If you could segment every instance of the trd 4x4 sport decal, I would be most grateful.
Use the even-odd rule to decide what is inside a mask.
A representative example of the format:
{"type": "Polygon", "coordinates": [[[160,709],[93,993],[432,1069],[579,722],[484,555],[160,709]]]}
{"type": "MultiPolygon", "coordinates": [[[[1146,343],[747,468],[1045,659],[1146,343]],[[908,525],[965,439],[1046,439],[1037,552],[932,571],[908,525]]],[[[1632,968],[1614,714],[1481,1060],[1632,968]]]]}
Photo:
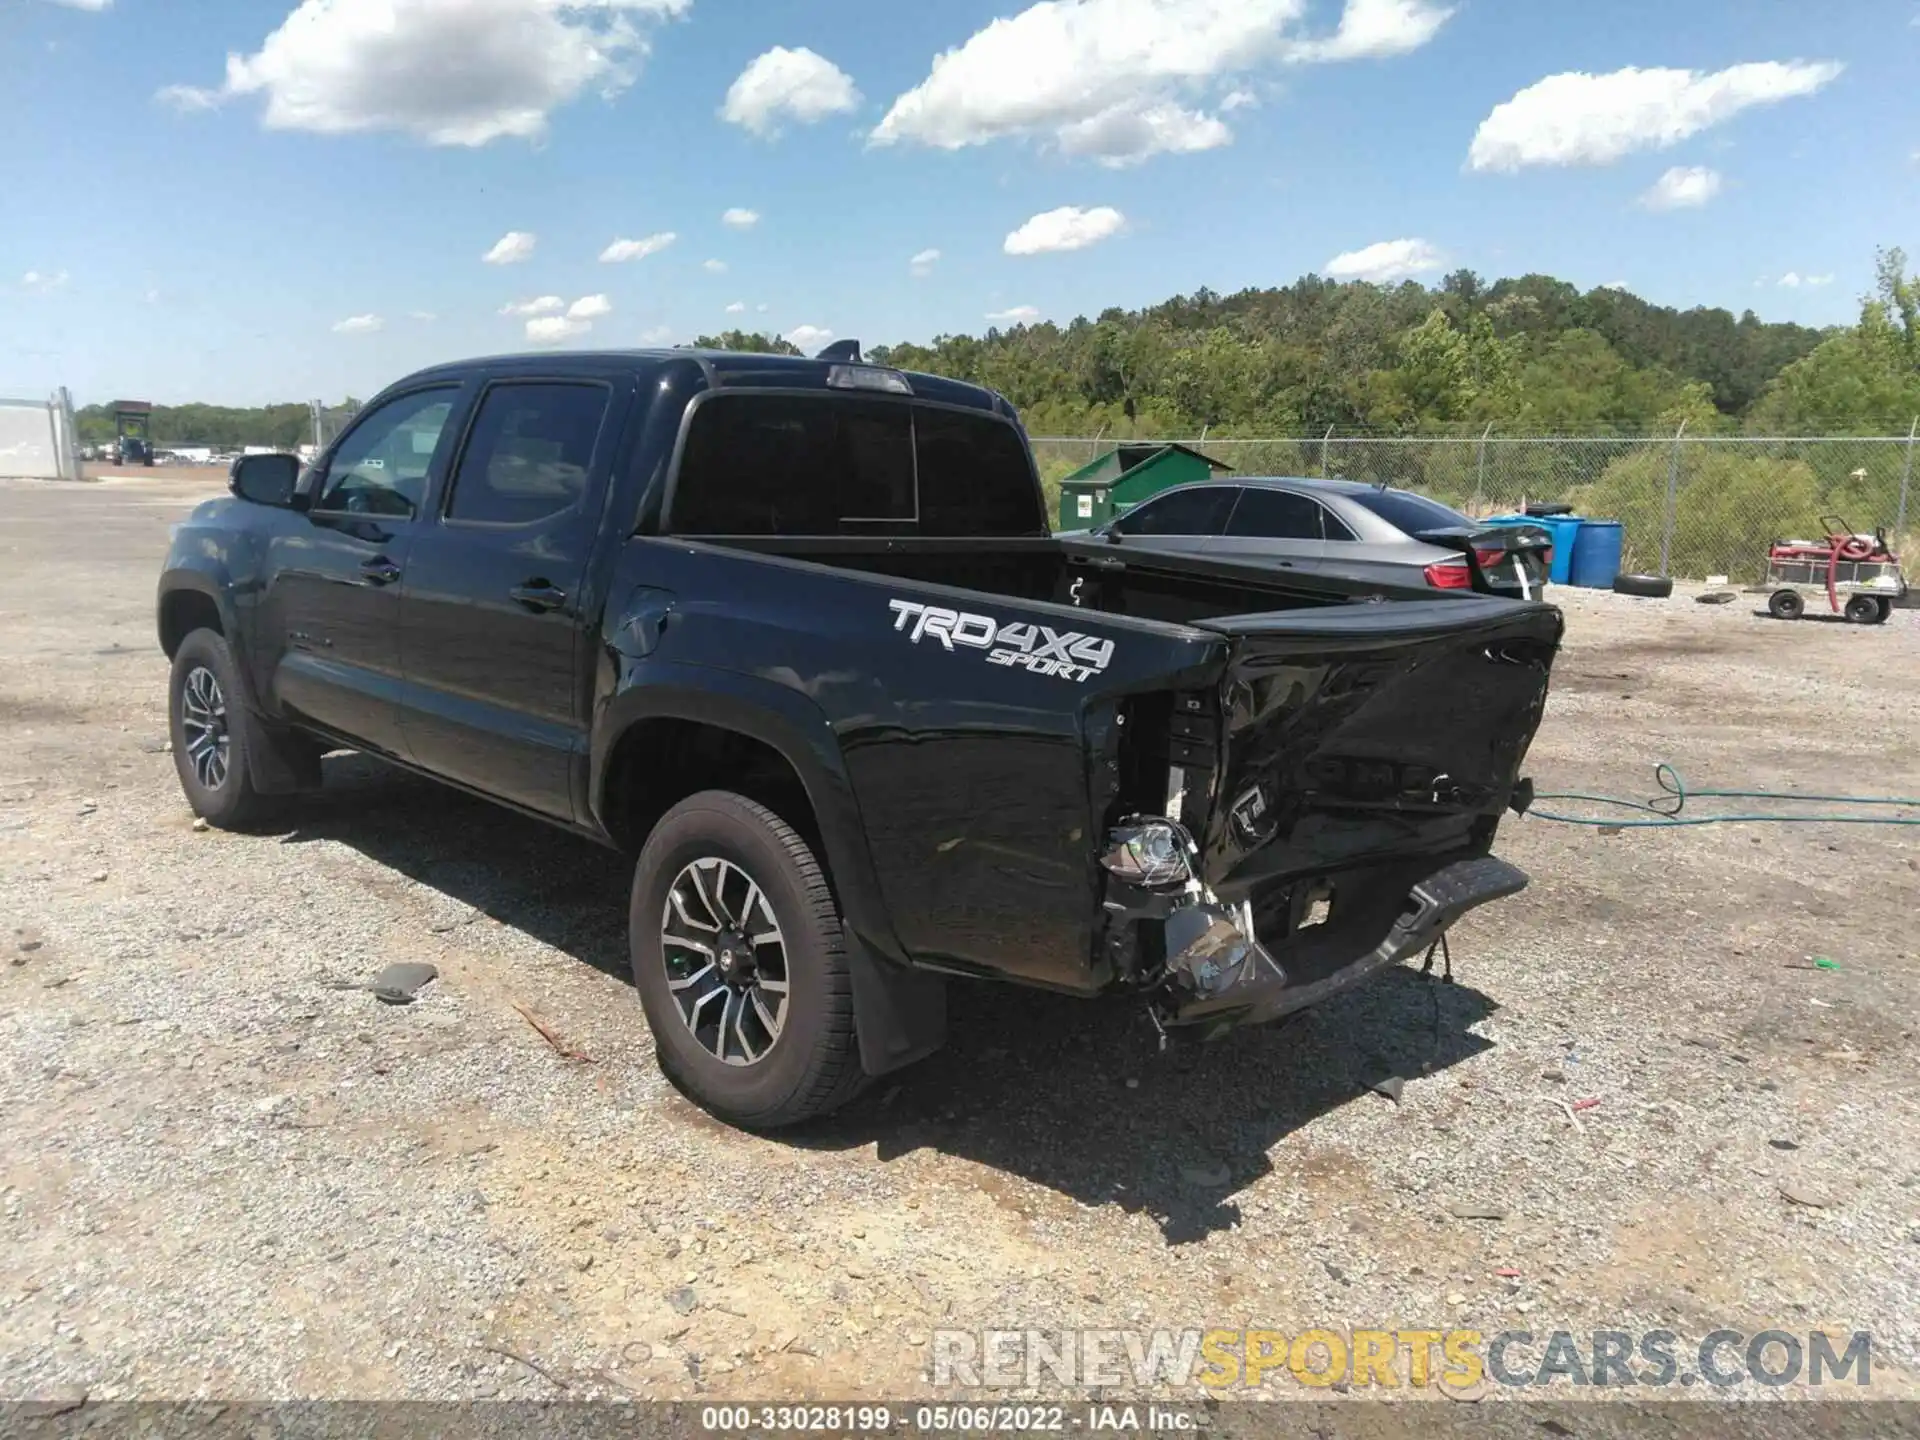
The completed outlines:
{"type": "Polygon", "coordinates": [[[1020,622],[1002,624],[992,617],[897,599],[889,601],[896,632],[906,632],[914,644],[931,637],[951,652],[957,646],[986,651],[987,664],[1026,669],[1035,674],[1056,676],[1080,683],[1105,670],[1114,655],[1114,641],[1070,631],[1057,632],[1049,626],[1020,622]]]}

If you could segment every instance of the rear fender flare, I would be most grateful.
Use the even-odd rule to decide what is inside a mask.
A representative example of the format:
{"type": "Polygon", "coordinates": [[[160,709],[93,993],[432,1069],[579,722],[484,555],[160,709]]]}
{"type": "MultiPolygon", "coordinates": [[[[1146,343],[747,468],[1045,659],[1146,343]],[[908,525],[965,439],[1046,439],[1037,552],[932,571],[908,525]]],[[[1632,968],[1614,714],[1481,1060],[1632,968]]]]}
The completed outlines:
{"type": "Polygon", "coordinates": [[[873,1076],[899,1068],[939,1049],[945,1038],[945,980],[910,966],[899,942],[876,880],[863,822],[837,739],[824,713],[806,695],[755,676],[658,660],[620,657],[621,683],[596,716],[589,763],[589,798],[595,824],[605,832],[609,803],[606,787],[610,763],[622,737],[636,724],[655,719],[685,720],[734,731],[766,744],[786,759],[801,781],[817,823],[827,865],[846,923],[846,942],[863,1070],[873,1076]]]}

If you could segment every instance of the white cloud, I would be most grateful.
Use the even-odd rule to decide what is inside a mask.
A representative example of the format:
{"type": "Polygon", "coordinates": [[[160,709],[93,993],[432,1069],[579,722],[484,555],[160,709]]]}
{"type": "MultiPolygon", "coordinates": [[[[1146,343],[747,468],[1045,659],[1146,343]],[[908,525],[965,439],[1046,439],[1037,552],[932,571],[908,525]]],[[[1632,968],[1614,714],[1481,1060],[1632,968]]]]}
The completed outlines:
{"type": "Polygon", "coordinates": [[[747,307],[744,302],[737,301],[729,304],[725,307],[725,313],[730,314],[739,314],[744,313],[747,307]]]}
{"type": "Polygon", "coordinates": [[[1259,98],[1250,91],[1243,89],[1236,89],[1227,94],[1219,103],[1219,110],[1230,113],[1245,108],[1258,108],[1259,98]]]}
{"type": "Polygon", "coordinates": [[[728,267],[725,262],[718,259],[711,258],[702,262],[702,268],[708,273],[717,275],[726,273],[728,267]]]}
{"type": "Polygon", "coordinates": [[[660,324],[641,331],[638,337],[638,343],[644,347],[655,347],[664,346],[671,341],[673,334],[672,326],[665,324],[660,324]]]}
{"type": "Polygon", "coordinates": [[[483,263],[501,265],[524,262],[532,257],[537,246],[537,236],[531,232],[509,231],[498,240],[482,257],[483,263]]]}
{"type": "Polygon", "coordinates": [[[1721,191],[1724,181],[1719,172],[1703,166],[1669,168],[1640,198],[1639,203],[1646,208],[1659,211],[1703,207],[1721,191]]]}
{"type": "MultiPolygon", "coordinates": [[[[1157,154],[1210,149],[1228,142],[1225,122],[1192,108],[1194,99],[1212,86],[1277,64],[1333,61],[1400,53],[1429,41],[1451,11],[1426,0],[1347,0],[1338,29],[1327,39],[1308,38],[1298,32],[1307,0],[1042,0],[1014,16],[996,19],[958,46],[935,57],[924,81],[897,97],[869,138],[874,144],[915,143],[951,150],[1005,138],[1051,139],[1065,151],[1118,163],[1157,154]]],[[[1240,108],[1253,97],[1239,89],[1220,108],[1240,108]]]]}
{"type": "Polygon", "coordinates": [[[560,296],[548,295],[522,301],[510,302],[502,307],[499,313],[505,316],[525,317],[557,314],[565,309],[566,303],[560,296]]]}
{"type": "Polygon", "coordinates": [[[335,323],[331,328],[335,333],[346,334],[358,334],[378,332],[384,328],[384,319],[376,314],[362,314],[343,319],[335,323]]]}
{"type": "Polygon", "coordinates": [[[740,229],[750,229],[757,225],[761,218],[759,212],[746,207],[732,207],[723,212],[721,219],[723,224],[731,228],[740,229]]]}
{"type": "Polygon", "coordinates": [[[437,318],[435,313],[421,310],[409,311],[409,318],[420,323],[433,323],[437,318]]]}
{"type": "Polygon", "coordinates": [[[218,107],[223,98],[220,92],[183,84],[172,84],[163,87],[156,92],[156,99],[184,113],[212,110],[218,107]]]}
{"type": "Polygon", "coordinates": [[[831,329],[807,324],[803,324],[788,332],[784,337],[804,354],[813,354],[833,339],[834,333],[831,329]]]}
{"type": "Polygon", "coordinates": [[[1836,277],[1831,273],[1803,276],[1792,270],[1782,275],[1775,283],[1782,288],[1798,288],[1803,285],[1816,288],[1832,284],[1836,277]]]}
{"type": "Polygon", "coordinates": [[[1030,323],[1039,318],[1041,312],[1035,307],[1029,305],[1013,306],[1001,311],[987,313],[984,318],[991,322],[1020,325],[1030,323]]]}
{"type": "Polygon", "coordinates": [[[755,307],[757,313],[764,313],[769,309],[768,305],[764,303],[760,303],[755,307]]]}
{"type": "Polygon", "coordinates": [[[1802,283],[1802,277],[1795,272],[1789,271],[1781,276],[1777,283],[1781,288],[1799,288],[1802,283]]]}
{"type": "Polygon", "coordinates": [[[1822,287],[1832,284],[1836,277],[1832,272],[1818,275],[1813,275],[1806,277],[1806,282],[1809,286],[1822,287]]]}
{"type": "Polygon", "coordinates": [[[1743,63],[1718,72],[1629,68],[1598,75],[1574,71],[1545,77],[1494,108],[1476,131],[1469,153],[1469,166],[1476,171],[1513,171],[1528,165],[1605,165],[1637,150],[1669,148],[1752,107],[1816,93],[1843,71],[1839,62],[1743,63]]]}
{"type": "Polygon", "coordinates": [[[1290,57],[1297,60],[1334,61],[1395,56],[1416,50],[1431,41],[1454,11],[1453,7],[1433,4],[1425,0],[1348,0],[1335,34],[1323,40],[1305,42],[1295,47],[1290,57]]]}
{"type": "Polygon", "coordinates": [[[1003,249],[1009,255],[1025,255],[1080,250],[1114,235],[1124,227],[1125,217],[1116,209],[1107,205],[1084,209],[1074,206],[1064,206],[1034,216],[1005,237],[1003,249]]]}
{"type": "Polygon", "coordinates": [[[1217,148],[1231,143],[1233,133],[1221,119],[1165,101],[1142,110],[1124,103],[1059,128],[1058,141],[1062,153],[1092,158],[1111,169],[1139,163],[1157,154],[1190,153],[1217,148]]]}
{"type": "Polygon", "coordinates": [[[599,261],[606,263],[619,263],[639,260],[665,249],[677,239],[677,232],[660,232],[637,239],[617,238],[599,254],[599,261]]]}
{"type": "Polygon", "coordinates": [[[909,258],[909,268],[912,275],[923,278],[930,274],[935,266],[941,258],[941,251],[936,248],[926,248],[909,258]]]}
{"type": "Polygon", "coordinates": [[[849,75],[811,49],[775,46],[752,61],[731,84],[719,112],[720,117],[767,139],[777,135],[783,119],[809,125],[834,114],[852,111],[862,99],[849,75]]]}
{"type": "Polygon", "coordinates": [[[610,314],[613,308],[609,297],[604,294],[596,294],[576,299],[566,310],[567,318],[578,320],[592,320],[610,314]]]}
{"type": "Polygon", "coordinates": [[[98,13],[111,7],[112,0],[53,0],[52,2],[68,8],[98,13]]]}
{"type": "Polygon", "coordinates": [[[21,277],[21,287],[29,292],[44,293],[65,287],[70,277],[68,272],[63,269],[55,272],[44,272],[36,270],[29,270],[21,277]]]}
{"type": "Polygon", "coordinates": [[[528,319],[525,328],[526,338],[531,342],[541,344],[555,344],[592,330],[592,320],[575,318],[567,315],[557,315],[528,319]]]}
{"type": "Polygon", "coordinates": [[[1324,270],[1330,278],[1341,281],[1362,280],[1383,283],[1402,280],[1439,269],[1446,263],[1441,253],[1425,239],[1411,238],[1378,242],[1358,250],[1337,255],[1327,262],[1324,270]]]}
{"type": "Polygon", "coordinates": [[[685,13],[692,0],[302,0],[252,55],[228,54],[224,83],[211,90],[173,84],[160,93],[175,104],[203,108],[239,96],[264,94],[266,127],[333,134],[397,130],[436,145],[480,146],[502,137],[536,138],[544,134],[550,112],[592,89],[609,96],[629,85],[649,46],[643,26],[685,13]]]}

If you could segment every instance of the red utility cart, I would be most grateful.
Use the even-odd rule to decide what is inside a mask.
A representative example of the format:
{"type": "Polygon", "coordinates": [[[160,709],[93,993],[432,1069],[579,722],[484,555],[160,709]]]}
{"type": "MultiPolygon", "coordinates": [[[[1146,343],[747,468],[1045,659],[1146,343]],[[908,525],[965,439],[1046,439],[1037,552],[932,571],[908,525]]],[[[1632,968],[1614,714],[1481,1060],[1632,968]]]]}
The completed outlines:
{"type": "Polygon", "coordinates": [[[1768,594],[1768,610],[1778,619],[1798,619],[1804,614],[1809,598],[1823,597],[1832,611],[1855,623],[1878,624],[1888,619],[1895,601],[1906,594],[1907,586],[1897,557],[1890,551],[1884,532],[1856,533],[1840,517],[1822,516],[1829,533],[1822,540],[1776,540],[1769,546],[1767,582],[1747,592],[1768,594]]]}

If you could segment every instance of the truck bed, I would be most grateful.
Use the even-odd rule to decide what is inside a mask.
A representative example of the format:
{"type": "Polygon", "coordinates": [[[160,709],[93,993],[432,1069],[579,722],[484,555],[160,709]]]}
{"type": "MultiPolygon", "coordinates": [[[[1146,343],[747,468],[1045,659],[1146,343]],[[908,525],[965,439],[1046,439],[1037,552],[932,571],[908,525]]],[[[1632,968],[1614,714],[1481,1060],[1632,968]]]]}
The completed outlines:
{"type": "Polygon", "coordinates": [[[1315,575],[1281,583],[1270,573],[1164,554],[1110,566],[1106,547],[1043,539],[977,541],[896,537],[742,539],[636,539],[628,571],[672,591],[681,566],[706,598],[668,628],[662,651],[767,658],[760,671],[805,694],[837,736],[902,952],[917,963],[1090,993],[1151,970],[1152,957],[1111,953],[1099,902],[1098,837],[1128,814],[1170,815],[1190,828],[1202,852],[1202,878],[1228,902],[1247,905],[1275,955],[1326,953],[1329,962],[1375,946],[1391,927],[1405,886],[1451,863],[1486,853],[1540,716],[1561,616],[1548,606],[1482,596],[1437,597],[1315,575]],[[992,647],[1008,636],[1103,646],[1103,663],[1024,673],[992,647]],[[1306,936],[1318,891],[1336,897],[1306,936]]]}

